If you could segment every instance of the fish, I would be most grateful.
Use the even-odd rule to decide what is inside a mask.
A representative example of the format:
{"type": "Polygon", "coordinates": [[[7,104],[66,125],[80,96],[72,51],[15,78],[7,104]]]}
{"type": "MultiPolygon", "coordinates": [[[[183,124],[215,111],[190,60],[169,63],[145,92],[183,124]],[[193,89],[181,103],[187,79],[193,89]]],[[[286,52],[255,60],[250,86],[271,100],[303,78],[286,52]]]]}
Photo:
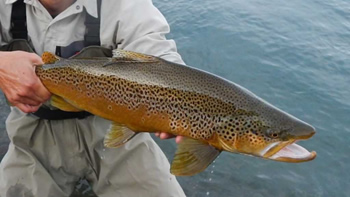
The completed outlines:
{"type": "Polygon", "coordinates": [[[184,136],[184,140],[179,144],[169,171],[176,176],[191,176],[203,171],[213,162],[222,151],[253,156],[269,160],[293,163],[311,161],[317,156],[315,151],[309,151],[295,142],[302,140],[307,140],[315,134],[315,128],[309,124],[275,107],[241,86],[226,79],[196,68],[167,61],[159,57],[118,49],[114,49],[113,57],[99,58],[76,58],[66,59],[60,58],[49,52],[43,52],[42,59],[45,64],[36,67],[36,73],[44,85],[53,95],[50,102],[53,106],[65,111],[86,111],[111,121],[111,126],[106,135],[104,142],[105,147],[119,147],[126,143],[139,133],[144,132],[165,132],[176,135],[184,136]]]}

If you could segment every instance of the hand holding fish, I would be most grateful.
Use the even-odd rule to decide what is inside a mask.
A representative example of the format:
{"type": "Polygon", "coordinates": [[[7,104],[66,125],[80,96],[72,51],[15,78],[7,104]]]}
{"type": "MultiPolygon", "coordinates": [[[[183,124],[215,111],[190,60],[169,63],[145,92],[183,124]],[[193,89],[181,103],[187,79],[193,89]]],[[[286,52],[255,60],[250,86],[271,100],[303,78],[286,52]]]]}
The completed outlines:
{"type": "Polygon", "coordinates": [[[12,52],[0,52],[0,88],[4,93],[11,104],[17,107],[24,112],[28,113],[37,111],[41,104],[50,98],[51,94],[43,85],[40,80],[35,73],[35,65],[42,65],[43,63],[40,57],[33,53],[24,52],[18,51],[12,52]]]}

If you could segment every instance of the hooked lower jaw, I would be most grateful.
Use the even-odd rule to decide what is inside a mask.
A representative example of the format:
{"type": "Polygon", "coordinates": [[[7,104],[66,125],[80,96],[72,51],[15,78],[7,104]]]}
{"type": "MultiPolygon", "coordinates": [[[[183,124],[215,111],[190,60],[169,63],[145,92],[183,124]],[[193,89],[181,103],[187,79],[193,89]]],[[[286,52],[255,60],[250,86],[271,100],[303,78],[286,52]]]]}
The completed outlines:
{"type": "Polygon", "coordinates": [[[317,155],[315,151],[310,152],[301,146],[295,143],[296,141],[295,139],[287,141],[271,143],[271,145],[266,148],[260,153],[263,158],[284,162],[293,162],[291,163],[303,162],[313,160],[316,156],[317,155]]]}
{"type": "Polygon", "coordinates": [[[317,155],[315,151],[310,152],[298,144],[293,143],[284,147],[271,156],[266,158],[273,160],[284,162],[293,162],[293,163],[309,161],[315,159],[316,155],[317,155]]]}
{"type": "Polygon", "coordinates": [[[271,144],[262,151],[261,150],[260,154],[263,158],[284,162],[293,162],[293,163],[309,161],[315,159],[316,155],[317,155],[315,151],[310,152],[301,146],[295,143],[298,140],[305,140],[311,138],[315,133],[314,128],[313,131],[309,133],[306,135],[299,136],[292,139],[288,141],[276,142],[271,144]]]}

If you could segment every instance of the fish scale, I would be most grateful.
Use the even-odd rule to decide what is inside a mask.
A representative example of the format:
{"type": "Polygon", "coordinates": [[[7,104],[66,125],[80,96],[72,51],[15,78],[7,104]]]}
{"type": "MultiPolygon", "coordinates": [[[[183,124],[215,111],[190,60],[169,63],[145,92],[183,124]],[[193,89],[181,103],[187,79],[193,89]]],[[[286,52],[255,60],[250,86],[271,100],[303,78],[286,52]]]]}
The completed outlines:
{"type": "MultiPolygon", "coordinates": [[[[138,53],[119,50],[114,50],[114,58],[68,59],[57,59],[53,54],[43,53],[43,61],[50,63],[37,68],[36,73],[50,92],[64,101],[59,103],[52,102],[53,105],[61,109],[80,109],[113,121],[110,131],[105,140],[105,145],[109,147],[118,147],[125,143],[139,132],[166,132],[186,136],[185,142],[181,143],[174,159],[171,172],[177,175],[192,175],[205,169],[221,151],[249,154],[263,158],[265,154],[272,155],[280,150],[297,139],[306,139],[314,135],[314,130],[311,126],[288,114],[274,107],[240,86],[212,74],[190,67],[169,62],[159,58],[138,53]],[[207,158],[202,158],[204,154],[207,158]]],[[[289,157],[289,162],[298,162],[310,160],[317,156],[311,152],[308,158],[297,159],[289,157]]],[[[274,158],[274,160],[288,160],[284,158],[274,158]]]]}

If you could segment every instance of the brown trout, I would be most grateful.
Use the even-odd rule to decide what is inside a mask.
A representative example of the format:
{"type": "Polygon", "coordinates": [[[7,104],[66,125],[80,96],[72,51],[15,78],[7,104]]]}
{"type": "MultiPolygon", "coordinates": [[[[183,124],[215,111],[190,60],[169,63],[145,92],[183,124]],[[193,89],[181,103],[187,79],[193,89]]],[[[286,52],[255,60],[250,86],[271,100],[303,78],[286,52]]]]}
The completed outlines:
{"type": "Polygon", "coordinates": [[[267,159],[286,162],[302,162],[311,160],[316,157],[316,152],[310,152],[294,142],[307,139],[315,134],[315,129],[308,124],[278,109],[239,85],[209,73],[188,66],[172,63],[157,57],[121,50],[113,50],[113,58],[69,59],[58,59],[53,54],[45,52],[42,57],[45,64],[36,68],[36,73],[49,91],[55,95],[51,99],[52,105],[66,111],[80,111],[84,110],[113,122],[104,142],[106,147],[116,147],[121,146],[140,132],[166,132],[187,137],[179,145],[170,170],[175,175],[192,175],[202,171],[223,151],[251,155],[267,159]]]}

